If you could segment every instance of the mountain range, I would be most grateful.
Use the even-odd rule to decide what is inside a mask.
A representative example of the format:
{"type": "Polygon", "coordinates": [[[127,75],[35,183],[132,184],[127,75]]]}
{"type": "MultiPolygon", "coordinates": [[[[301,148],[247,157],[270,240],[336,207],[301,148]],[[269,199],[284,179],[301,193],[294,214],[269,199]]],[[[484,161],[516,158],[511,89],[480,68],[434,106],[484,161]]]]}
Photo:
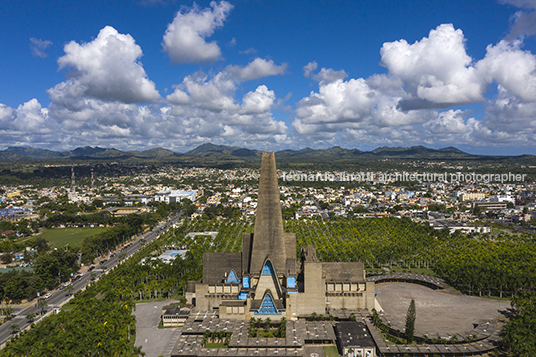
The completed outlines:
{"type": "MultiPolygon", "coordinates": [[[[228,162],[235,163],[240,162],[257,161],[263,151],[231,146],[217,145],[210,143],[205,143],[185,153],[178,153],[162,148],[155,148],[143,151],[123,151],[112,148],[90,147],[80,147],[73,150],[61,152],[44,149],[17,147],[10,147],[0,152],[0,161],[6,162],[33,161],[55,161],[68,162],[72,161],[129,162],[140,162],[155,161],[173,163],[193,163],[228,162]]],[[[306,148],[299,150],[283,150],[276,152],[276,157],[279,162],[305,160],[312,162],[331,160],[340,161],[352,161],[359,159],[399,158],[401,159],[468,160],[506,158],[502,157],[469,154],[454,147],[448,147],[440,149],[433,149],[422,146],[402,147],[389,147],[383,146],[371,151],[362,151],[358,149],[347,149],[336,146],[328,149],[318,149],[306,148]]],[[[533,158],[532,154],[508,158],[533,158]]]]}

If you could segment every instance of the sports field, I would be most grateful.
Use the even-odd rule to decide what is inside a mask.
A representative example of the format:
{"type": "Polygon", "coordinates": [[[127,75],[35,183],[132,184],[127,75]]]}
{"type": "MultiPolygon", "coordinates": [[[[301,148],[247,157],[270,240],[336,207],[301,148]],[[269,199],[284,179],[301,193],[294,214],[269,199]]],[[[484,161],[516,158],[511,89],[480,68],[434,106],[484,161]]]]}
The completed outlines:
{"type": "Polygon", "coordinates": [[[58,247],[56,248],[64,247],[67,243],[71,248],[76,246],[80,247],[83,240],[87,237],[91,236],[96,235],[109,229],[105,227],[97,227],[95,228],[57,228],[47,229],[42,233],[38,236],[47,240],[52,247],[58,247]]]}

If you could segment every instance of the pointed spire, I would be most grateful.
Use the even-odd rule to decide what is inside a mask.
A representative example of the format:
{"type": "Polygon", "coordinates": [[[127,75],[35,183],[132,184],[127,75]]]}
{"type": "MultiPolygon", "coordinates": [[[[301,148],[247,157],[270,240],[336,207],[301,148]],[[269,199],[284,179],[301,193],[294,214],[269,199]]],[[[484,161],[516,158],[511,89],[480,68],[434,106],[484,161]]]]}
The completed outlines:
{"type": "Polygon", "coordinates": [[[254,274],[260,273],[267,258],[270,259],[276,271],[285,272],[287,255],[284,238],[282,216],[280,200],[280,194],[278,186],[278,178],[276,168],[274,151],[267,153],[263,151],[262,156],[257,208],[255,226],[249,271],[254,274]]]}

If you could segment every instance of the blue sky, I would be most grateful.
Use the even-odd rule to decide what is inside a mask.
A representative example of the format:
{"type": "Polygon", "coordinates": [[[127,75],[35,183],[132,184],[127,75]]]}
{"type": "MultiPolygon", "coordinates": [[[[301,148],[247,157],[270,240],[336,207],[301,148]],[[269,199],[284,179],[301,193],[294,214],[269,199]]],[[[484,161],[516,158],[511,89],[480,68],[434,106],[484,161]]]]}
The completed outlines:
{"type": "Polygon", "coordinates": [[[278,149],[325,148],[335,146],[368,150],[381,146],[402,146],[423,145],[436,148],[454,146],[473,153],[492,154],[536,154],[536,0],[466,1],[278,1],[250,0],[193,2],[165,0],[68,1],[38,2],[23,0],[0,3],[0,150],[12,145],[63,150],[89,145],[129,150],[162,147],[182,152],[206,142],[259,149],[272,148],[278,149]]]}

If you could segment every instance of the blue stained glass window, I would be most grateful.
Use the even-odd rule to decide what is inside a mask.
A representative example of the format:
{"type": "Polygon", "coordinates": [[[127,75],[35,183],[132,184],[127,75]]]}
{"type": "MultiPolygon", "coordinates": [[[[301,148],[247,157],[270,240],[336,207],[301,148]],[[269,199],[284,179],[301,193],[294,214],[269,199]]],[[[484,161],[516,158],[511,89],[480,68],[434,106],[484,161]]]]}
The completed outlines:
{"type": "Polygon", "coordinates": [[[278,312],[272,299],[270,295],[266,294],[262,302],[258,312],[255,312],[255,314],[281,314],[281,312],[278,312]]]}
{"type": "Polygon", "coordinates": [[[226,283],[238,283],[240,282],[237,278],[235,273],[232,269],[226,281],[226,283]]]}
{"type": "Polygon", "coordinates": [[[262,271],[262,275],[273,275],[274,273],[273,267],[271,262],[268,259],[265,264],[262,271]]]}
{"type": "Polygon", "coordinates": [[[248,277],[244,277],[243,280],[243,287],[246,288],[250,288],[250,278],[248,277]]]}
{"type": "Polygon", "coordinates": [[[287,280],[287,287],[290,288],[295,288],[295,277],[288,277],[287,280]]]}

